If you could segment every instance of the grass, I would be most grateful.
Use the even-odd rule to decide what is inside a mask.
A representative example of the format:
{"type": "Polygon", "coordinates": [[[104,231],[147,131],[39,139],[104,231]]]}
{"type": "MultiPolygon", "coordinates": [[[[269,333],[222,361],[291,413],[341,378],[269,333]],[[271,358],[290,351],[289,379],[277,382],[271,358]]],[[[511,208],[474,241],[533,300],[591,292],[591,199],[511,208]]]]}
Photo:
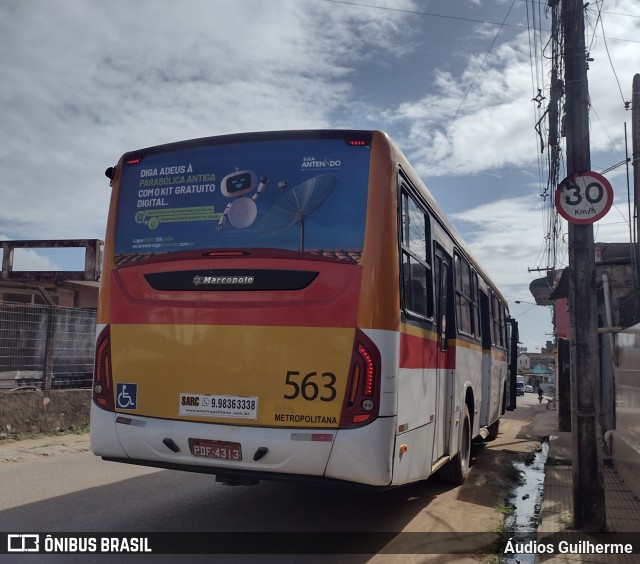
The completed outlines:
{"type": "Polygon", "coordinates": [[[513,535],[513,526],[512,521],[510,518],[514,512],[514,507],[507,500],[500,498],[495,507],[496,512],[501,516],[493,531],[498,535],[495,543],[495,559],[488,561],[492,563],[500,561],[500,557],[508,540],[513,535]]]}
{"type": "Polygon", "coordinates": [[[509,517],[514,513],[514,507],[503,499],[500,499],[497,504],[495,508],[496,512],[502,515],[504,520],[509,517]]]}
{"type": "Polygon", "coordinates": [[[574,522],[573,517],[559,517],[558,520],[561,525],[566,529],[573,529],[574,527],[574,522]]]}
{"type": "MultiPolygon", "coordinates": [[[[495,546],[495,555],[490,556],[490,559],[486,560],[487,564],[496,564],[500,562],[500,557],[509,539],[513,534],[513,521],[512,517],[515,511],[515,507],[510,503],[508,498],[499,498],[495,507],[495,511],[500,515],[500,519],[494,528],[494,531],[497,535],[495,546]]],[[[521,470],[517,468],[513,462],[506,464],[503,468],[504,478],[513,486],[520,484],[523,480],[523,475],[521,470]]]]}

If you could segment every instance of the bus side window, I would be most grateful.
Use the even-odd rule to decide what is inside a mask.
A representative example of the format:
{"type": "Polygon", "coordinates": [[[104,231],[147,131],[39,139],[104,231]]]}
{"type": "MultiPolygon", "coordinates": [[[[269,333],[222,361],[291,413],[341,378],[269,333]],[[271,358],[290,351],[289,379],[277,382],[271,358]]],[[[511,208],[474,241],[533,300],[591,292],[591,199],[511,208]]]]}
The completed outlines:
{"type": "Polygon", "coordinates": [[[433,318],[433,294],[430,217],[404,188],[401,194],[401,238],[402,260],[403,302],[405,311],[423,318],[433,318]]]}
{"type": "Polygon", "coordinates": [[[505,349],[507,345],[506,332],[506,326],[505,311],[504,304],[500,301],[500,346],[505,349]]]}
{"type": "Polygon", "coordinates": [[[482,327],[480,315],[480,293],[478,279],[478,275],[476,271],[472,269],[471,282],[472,282],[471,289],[471,300],[470,305],[472,321],[472,333],[479,341],[482,337],[482,327]]]}
{"type": "Polygon", "coordinates": [[[492,317],[492,342],[495,347],[506,348],[506,326],[504,305],[495,294],[492,294],[492,309],[491,313],[492,317]]]}
{"type": "Polygon", "coordinates": [[[492,330],[491,305],[490,297],[482,290],[480,290],[480,311],[481,319],[482,341],[483,349],[490,349],[492,344],[491,340],[492,330]]]}
{"type": "Polygon", "coordinates": [[[456,253],[455,258],[456,292],[456,312],[459,330],[463,333],[473,337],[477,340],[481,340],[482,336],[482,327],[480,315],[480,295],[478,274],[471,266],[467,260],[456,253]]]}
{"type": "Polygon", "coordinates": [[[470,295],[471,295],[471,288],[470,265],[456,253],[455,258],[455,275],[456,297],[456,307],[457,325],[460,332],[469,335],[473,335],[472,318],[472,311],[470,295]]]}
{"type": "Polygon", "coordinates": [[[436,245],[434,262],[435,274],[436,302],[436,325],[439,347],[442,352],[448,350],[448,338],[454,335],[455,331],[453,316],[453,310],[451,302],[452,291],[451,272],[451,259],[442,248],[436,245]]]}

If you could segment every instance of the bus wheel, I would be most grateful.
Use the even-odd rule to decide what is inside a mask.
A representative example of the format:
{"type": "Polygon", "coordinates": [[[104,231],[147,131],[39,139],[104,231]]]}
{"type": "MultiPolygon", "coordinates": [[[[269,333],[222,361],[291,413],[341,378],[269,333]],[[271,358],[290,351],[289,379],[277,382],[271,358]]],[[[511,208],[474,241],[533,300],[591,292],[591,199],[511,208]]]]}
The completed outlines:
{"type": "Polygon", "coordinates": [[[497,438],[499,431],[500,423],[500,419],[497,419],[495,422],[488,426],[488,430],[489,434],[487,438],[488,441],[491,441],[497,438]]]}
{"type": "Polygon", "coordinates": [[[471,427],[469,411],[465,405],[463,427],[461,432],[460,447],[458,454],[445,465],[441,471],[441,477],[445,482],[456,485],[460,485],[464,483],[468,475],[471,457],[471,427]]]}

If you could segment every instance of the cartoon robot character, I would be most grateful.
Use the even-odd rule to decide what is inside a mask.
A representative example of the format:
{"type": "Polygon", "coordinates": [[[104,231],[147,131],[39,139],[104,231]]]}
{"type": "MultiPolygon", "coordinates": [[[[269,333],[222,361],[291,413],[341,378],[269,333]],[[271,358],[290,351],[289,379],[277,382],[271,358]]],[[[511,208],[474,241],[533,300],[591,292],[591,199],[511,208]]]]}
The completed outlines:
{"type": "Polygon", "coordinates": [[[257,208],[256,201],[265,189],[269,180],[266,176],[261,177],[258,184],[256,172],[246,170],[236,171],[224,177],[221,183],[221,191],[224,196],[230,198],[234,198],[233,201],[229,202],[218,224],[218,230],[223,231],[227,218],[232,226],[239,229],[243,229],[252,225],[257,216],[257,208]],[[256,188],[257,184],[257,189],[251,198],[245,196],[256,188]]]}

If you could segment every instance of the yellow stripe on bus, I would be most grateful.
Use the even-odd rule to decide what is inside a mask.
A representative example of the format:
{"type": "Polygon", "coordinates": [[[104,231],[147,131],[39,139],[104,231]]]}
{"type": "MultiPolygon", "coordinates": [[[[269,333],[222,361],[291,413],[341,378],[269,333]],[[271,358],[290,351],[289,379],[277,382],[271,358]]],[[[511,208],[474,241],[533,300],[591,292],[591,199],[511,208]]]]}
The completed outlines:
{"type": "Polygon", "coordinates": [[[111,325],[114,383],[137,384],[137,406],[128,412],[158,418],[244,425],[299,427],[338,427],[350,365],[355,329],[340,328],[175,325],[111,325]],[[232,397],[245,406],[253,397],[257,404],[257,412],[227,417],[216,415],[209,404],[215,397],[231,405],[232,397]]]}
{"type": "Polygon", "coordinates": [[[401,328],[401,332],[409,335],[430,340],[437,340],[437,332],[424,329],[407,324],[403,323],[400,327],[401,328]]]}

